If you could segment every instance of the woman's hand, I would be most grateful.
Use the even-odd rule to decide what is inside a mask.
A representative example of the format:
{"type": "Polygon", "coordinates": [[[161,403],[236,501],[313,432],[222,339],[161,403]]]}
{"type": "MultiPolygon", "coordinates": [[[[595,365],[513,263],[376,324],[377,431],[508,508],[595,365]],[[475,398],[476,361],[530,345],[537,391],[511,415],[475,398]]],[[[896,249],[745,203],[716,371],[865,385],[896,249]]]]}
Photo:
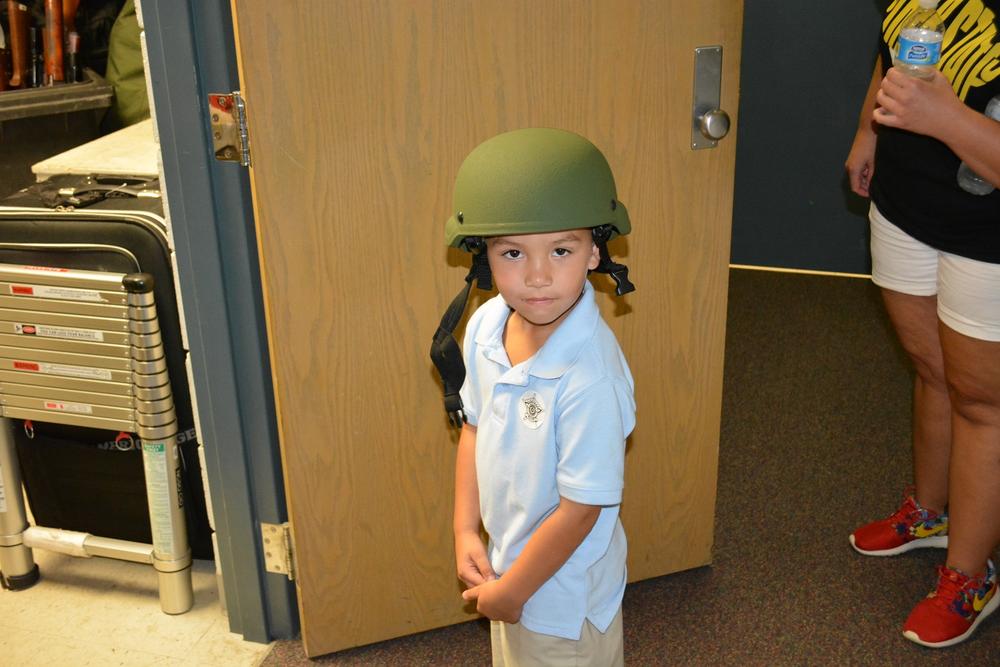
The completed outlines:
{"type": "Polygon", "coordinates": [[[906,130],[943,140],[948,133],[949,126],[956,122],[956,115],[964,111],[965,105],[959,100],[947,78],[937,70],[933,70],[931,78],[926,80],[910,76],[895,68],[890,68],[882,82],[876,98],[879,105],[873,112],[874,121],[882,125],[906,130]]]}
{"type": "Polygon", "coordinates": [[[869,189],[874,170],[874,159],[877,136],[871,127],[866,127],[858,130],[855,137],[845,164],[845,168],[848,174],[852,191],[863,197],[870,197],[869,189]]]}

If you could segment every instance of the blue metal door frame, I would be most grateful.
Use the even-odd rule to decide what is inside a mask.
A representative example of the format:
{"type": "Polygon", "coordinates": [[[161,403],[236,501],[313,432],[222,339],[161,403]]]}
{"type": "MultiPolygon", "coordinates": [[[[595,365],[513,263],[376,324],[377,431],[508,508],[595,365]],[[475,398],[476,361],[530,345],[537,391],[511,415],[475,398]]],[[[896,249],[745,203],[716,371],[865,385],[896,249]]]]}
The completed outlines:
{"type": "Polygon", "coordinates": [[[256,643],[295,636],[299,629],[293,584],[284,576],[264,572],[259,523],[283,523],[287,517],[282,479],[248,173],[235,164],[215,161],[206,113],[208,92],[228,92],[239,88],[230,0],[141,0],[140,10],[146,48],[153,112],[162,152],[164,184],[175,246],[201,433],[203,439],[225,601],[231,630],[256,643]]]}

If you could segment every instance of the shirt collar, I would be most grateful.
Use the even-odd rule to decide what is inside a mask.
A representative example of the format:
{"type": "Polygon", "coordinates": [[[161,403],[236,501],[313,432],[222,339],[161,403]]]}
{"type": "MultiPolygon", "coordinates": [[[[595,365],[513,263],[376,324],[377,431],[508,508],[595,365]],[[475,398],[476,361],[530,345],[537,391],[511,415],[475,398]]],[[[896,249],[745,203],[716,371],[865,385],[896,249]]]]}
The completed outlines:
{"type": "MultiPolygon", "coordinates": [[[[592,285],[586,280],[582,296],[564,320],[535,355],[527,361],[527,373],[540,378],[553,379],[560,377],[577,359],[585,343],[591,339],[600,316],[592,285]]],[[[495,305],[486,313],[475,342],[485,349],[487,358],[509,367],[509,361],[503,346],[502,336],[505,325],[511,311],[501,295],[497,295],[495,305]]]]}

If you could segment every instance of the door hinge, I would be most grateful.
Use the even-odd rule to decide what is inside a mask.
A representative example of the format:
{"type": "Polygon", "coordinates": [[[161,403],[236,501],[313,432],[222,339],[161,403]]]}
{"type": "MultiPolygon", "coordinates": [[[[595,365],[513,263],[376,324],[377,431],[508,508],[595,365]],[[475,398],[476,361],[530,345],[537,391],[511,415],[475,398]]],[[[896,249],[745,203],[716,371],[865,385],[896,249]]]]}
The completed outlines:
{"type": "Polygon", "coordinates": [[[239,90],[226,94],[209,94],[209,114],[215,158],[221,161],[239,162],[243,166],[249,167],[251,163],[250,149],[247,125],[245,102],[239,90]]]}
{"type": "Polygon", "coordinates": [[[285,575],[290,580],[295,580],[295,553],[289,523],[285,522],[281,524],[275,524],[261,523],[262,544],[266,571],[285,575]]]}

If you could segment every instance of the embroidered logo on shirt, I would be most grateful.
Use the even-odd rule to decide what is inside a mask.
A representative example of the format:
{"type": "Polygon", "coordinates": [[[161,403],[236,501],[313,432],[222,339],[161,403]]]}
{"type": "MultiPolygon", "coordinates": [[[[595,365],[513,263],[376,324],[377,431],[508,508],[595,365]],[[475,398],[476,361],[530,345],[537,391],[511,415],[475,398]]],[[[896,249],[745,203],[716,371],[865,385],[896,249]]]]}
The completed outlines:
{"type": "Polygon", "coordinates": [[[539,428],[543,422],[545,417],[546,409],[539,395],[533,391],[527,391],[521,397],[519,403],[519,412],[521,420],[524,424],[530,428],[535,429],[539,428]]]}

